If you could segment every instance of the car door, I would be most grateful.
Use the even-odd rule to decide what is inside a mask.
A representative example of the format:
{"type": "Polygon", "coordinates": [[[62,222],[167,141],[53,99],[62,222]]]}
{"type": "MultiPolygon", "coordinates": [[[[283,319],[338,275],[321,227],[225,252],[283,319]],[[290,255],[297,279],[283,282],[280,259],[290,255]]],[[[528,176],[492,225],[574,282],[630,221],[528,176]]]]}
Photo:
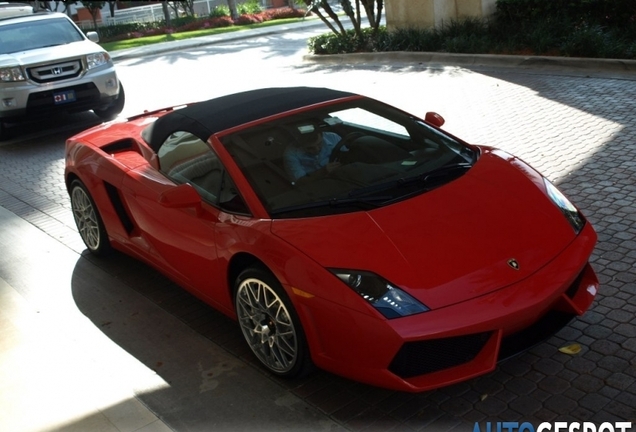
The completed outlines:
{"type": "Polygon", "coordinates": [[[215,227],[222,211],[217,206],[222,196],[228,194],[227,175],[217,156],[208,144],[188,132],[175,132],[168,137],[158,151],[159,170],[146,166],[141,170],[127,175],[123,185],[129,210],[142,238],[138,243],[146,248],[146,254],[158,265],[184,286],[198,292],[213,301],[218,301],[223,282],[219,268],[215,238],[215,227]]]}

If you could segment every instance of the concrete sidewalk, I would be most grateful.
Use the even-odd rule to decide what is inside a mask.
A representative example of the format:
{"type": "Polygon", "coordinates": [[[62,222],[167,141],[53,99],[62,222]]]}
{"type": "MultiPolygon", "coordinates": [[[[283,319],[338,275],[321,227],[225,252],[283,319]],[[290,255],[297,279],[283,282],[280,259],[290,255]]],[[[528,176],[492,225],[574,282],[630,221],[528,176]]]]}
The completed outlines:
{"type": "MultiPolygon", "coordinates": [[[[134,388],[142,383],[163,382],[158,376],[114,344],[77,309],[71,289],[76,266],[82,258],[48,235],[0,206],[0,243],[3,253],[0,259],[0,269],[6,279],[0,278],[0,415],[0,424],[5,431],[88,430],[114,431],[135,430],[159,432],[170,430],[134,396],[134,388]]],[[[107,280],[96,280],[93,286],[98,289],[107,280]]]]}

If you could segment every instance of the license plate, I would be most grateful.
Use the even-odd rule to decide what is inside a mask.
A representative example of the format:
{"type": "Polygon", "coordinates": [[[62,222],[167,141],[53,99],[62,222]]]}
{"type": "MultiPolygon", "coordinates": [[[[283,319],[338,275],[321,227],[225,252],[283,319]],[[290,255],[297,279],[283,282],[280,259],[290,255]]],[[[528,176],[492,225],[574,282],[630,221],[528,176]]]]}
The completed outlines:
{"type": "Polygon", "coordinates": [[[66,90],[66,91],[55,93],[53,94],[54,104],[56,105],[68,103],[73,102],[76,100],[75,91],[73,90],[66,90]]]}

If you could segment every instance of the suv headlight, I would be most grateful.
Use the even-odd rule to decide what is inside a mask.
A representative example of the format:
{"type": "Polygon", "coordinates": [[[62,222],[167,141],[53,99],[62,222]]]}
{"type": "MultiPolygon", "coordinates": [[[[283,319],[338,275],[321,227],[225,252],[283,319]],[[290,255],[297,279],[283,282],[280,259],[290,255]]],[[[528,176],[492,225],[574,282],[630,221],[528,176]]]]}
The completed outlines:
{"type": "Polygon", "coordinates": [[[428,311],[430,309],[405,292],[381,277],[371,272],[354,270],[330,269],[330,271],[348,286],[350,287],[384,316],[389,319],[407,316],[428,311]]]}
{"type": "Polygon", "coordinates": [[[573,228],[577,236],[585,225],[585,220],[583,216],[573,204],[564,196],[562,192],[547,179],[543,178],[547,193],[552,201],[561,211],[573,228]]]}
{"type": "Polygon", "coordinates": [[[103,65],[108,63],[111,57],[107,53],[103,52],[98,53],[90,54],[86,56],[87,67],[89,70],[103,65]]]}
{"type": "Polygon", "coordinates": [[[0,80],[4,82],[8,82],[25,81],[26,79],[20,67],[12,67],[8,68],[0,68],[0,80]]]}

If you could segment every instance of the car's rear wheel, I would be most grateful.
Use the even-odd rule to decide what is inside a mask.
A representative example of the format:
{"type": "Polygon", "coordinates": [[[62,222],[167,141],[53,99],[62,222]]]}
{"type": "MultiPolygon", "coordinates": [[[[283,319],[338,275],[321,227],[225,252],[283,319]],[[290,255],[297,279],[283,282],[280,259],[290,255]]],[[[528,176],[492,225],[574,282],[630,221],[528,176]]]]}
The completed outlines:
{"type": "Polygon", "coordinates": [[[125,94],[123,85],[119,82],[120,88],[118,97],[114,103],[107,108],[103,109],[93,109],[94,113],[103,120],[107,121],[115,119],[123,110],[125,103],[125,94]]]}
{"type": "Polygon", "coordinates": [[[105,227],[95,204],[84,184],[79,180],[74,180],[71,184],[70,191],[71,205],[74,218],[77,228],[83,241],[90,252],[96,255],[104,255],[111,251],[111,247],[105,227]]]}
{"type": "Polygon", "coordinates": [[[308,348],[302,327],[291,302],[280,284],[272,274],[265,270],[254,266],[243,271],[237,279],[235,287],[235,306],[238,319],[244,337],[252,351],[263,365],[272,373],[279,376],[289,378],[297,378],[305,375],[313,368],[309,354],[308,348]]]}

